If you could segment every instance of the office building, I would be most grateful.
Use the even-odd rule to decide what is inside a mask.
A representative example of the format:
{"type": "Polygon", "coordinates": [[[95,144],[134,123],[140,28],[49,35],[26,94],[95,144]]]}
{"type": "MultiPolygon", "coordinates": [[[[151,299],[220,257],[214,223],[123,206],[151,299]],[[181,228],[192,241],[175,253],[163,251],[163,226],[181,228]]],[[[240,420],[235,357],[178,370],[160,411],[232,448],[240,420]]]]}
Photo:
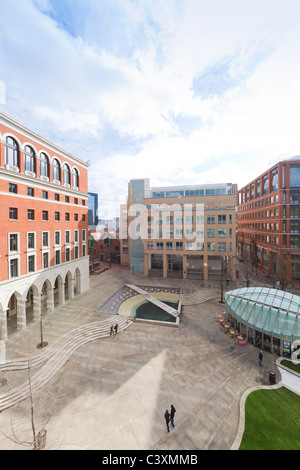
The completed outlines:
{"type": "Polygon", "coordinates": [[[239,198],[238,213],[238,238],[237,247],[239,255],[244,259],[252,263],[253,267],[262,271],[270,282],[279,282],[283,285],[290,283],[300,283],[300,235],[299,228],[300,220],[299,216],[300,168],[300,157],[298,156],[284,161],[280,161],[241,189],[238,193],[239,198]]]}
{"type": "Polygon", "coordinates": [[[237,185],[225,184],[186,186],[158,187],[150,188],[150,179],[131,180],[128,187],[128,203],[121,205],[120,222],[120,244],[121,264],[130,266],[131,271],[144,272],[144,276],[153,276],[190,278],[194,277],[206,280],[220,275],[221,269],[232,280],[236,279],[236,202],[237,185]]]}
{"type": "Polygon", "coordinates": [[[12,118],[0,112],[0,211],[1,221],[0,244],[0,339],[5,339],[16,330],[25,328],[28,323],[40,317],[41,313],[49,312],[69,299],[89,288],[89,263],[87,243],[88,235],[88,164],[28,129],[12,118]]]}

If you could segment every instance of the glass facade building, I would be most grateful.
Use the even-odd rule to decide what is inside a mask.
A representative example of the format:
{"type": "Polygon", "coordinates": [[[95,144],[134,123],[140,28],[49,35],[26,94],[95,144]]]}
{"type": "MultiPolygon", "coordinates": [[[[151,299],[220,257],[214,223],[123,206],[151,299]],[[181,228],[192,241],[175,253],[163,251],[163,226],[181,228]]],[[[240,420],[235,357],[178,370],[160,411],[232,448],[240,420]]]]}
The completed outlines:
{"type": "Polygon", "coordinates": [[[300,297],[291,293],[271,288],[255,287],[243,288],[231,291],[225,294],[226,312],[232,325],[240,331],[246,338],[251,343],[270,352],[283,356],[290,356],[292,351],[292,345],[296,340],[300,340],[300,297]]]}

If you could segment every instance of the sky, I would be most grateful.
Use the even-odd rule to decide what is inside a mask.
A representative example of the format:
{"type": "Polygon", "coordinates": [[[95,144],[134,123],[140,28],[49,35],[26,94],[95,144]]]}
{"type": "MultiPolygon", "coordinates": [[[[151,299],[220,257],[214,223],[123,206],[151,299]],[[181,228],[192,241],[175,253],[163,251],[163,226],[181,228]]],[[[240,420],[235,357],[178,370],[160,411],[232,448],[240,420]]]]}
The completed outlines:
{"type": "Polygon", "coordinates": [[[119,216],[119,204],[126,202],[128,181],[137,178],[150,178],[151,186],[221,183],[236,183],[240,188],[278,162],[300,154],[300,0],[128,0],[0,0],[0,109],[31,129],[85,161],[89,161],[89,191],[99,194],[99,217],[110,218],[119,216]]]}

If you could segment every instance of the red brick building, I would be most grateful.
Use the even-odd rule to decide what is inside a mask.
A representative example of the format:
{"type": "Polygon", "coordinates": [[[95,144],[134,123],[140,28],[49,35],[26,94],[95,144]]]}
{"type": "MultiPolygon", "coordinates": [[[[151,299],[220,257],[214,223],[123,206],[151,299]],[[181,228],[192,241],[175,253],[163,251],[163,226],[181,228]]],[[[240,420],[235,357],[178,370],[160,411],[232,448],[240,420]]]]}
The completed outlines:
{"type": "Polygon", "coordinates": [[[89,287],[88,258],[88,164],[60,148],[22,125],[7,115],[0,113],[0,213],[1,221],[0,246],[0,339],[6,339],[8,335],[16,329],[25,328],[27,323],[40,315],[42,306],[46,305],[47,312],[89,287]]]}
{"type": "Polygon", "coordinates": [[[283,284],[300,282],[300,218],[299,214],[300,200],[300,157],[293,157],[292,159],[280,162],[239,190],[238,221],[238,232],[237,247],[239,255],[250,262],[259,269],[274,280],[279,281],[283,284]]]}

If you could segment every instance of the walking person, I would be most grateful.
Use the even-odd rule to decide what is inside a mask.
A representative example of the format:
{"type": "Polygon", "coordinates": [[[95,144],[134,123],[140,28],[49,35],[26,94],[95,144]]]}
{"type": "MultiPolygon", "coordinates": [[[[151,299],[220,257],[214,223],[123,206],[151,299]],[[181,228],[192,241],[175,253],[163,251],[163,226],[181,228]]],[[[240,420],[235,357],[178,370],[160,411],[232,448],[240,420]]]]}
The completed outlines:
{"type": "Polygon", "coordinates": [[[117,323],[114,327],[115,333],[116,335],[118,331],[118,325],[117,323]]]}
{"type": "Polygon", "coordinates": [[[175,427],[174,420],[174,418],[176,411],[175,407],[172,404],[171,406],[170,418],[171,424],[174,428],[175,427]]]}
{"type": "Polygon", "coordinates": [[[262,350],[260,350],[259,355],[259,365],[262,366],[263,356],[262,350]]]}
{"type": "Polygon", "coordinates": [[[110,336],[114,334],[114,327],[115,326],[111,325],[110,330],[110,336]]]}
{"type": "Polygon", "coordinates": [[[168,410],[167,409],[164,415],[164,416],[166,423],[167,428],[167,432],[171,432],[169,430],[170,414],[168,410]]]}

